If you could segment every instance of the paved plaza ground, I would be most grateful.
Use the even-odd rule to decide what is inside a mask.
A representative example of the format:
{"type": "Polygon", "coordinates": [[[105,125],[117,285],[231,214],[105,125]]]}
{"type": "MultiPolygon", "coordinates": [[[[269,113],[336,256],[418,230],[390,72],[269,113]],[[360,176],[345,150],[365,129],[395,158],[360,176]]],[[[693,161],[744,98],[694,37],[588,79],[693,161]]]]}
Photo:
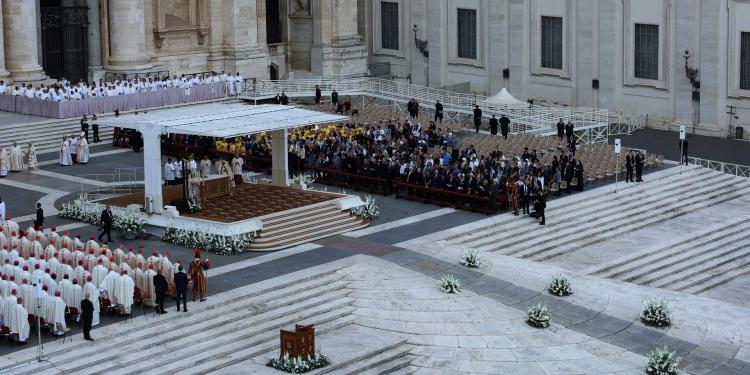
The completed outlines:
{"type": "MultiPolygon", "coordinates": [[[[529,218],[503,213],[489,216],[376,195],[382,215],[367,228],[275,252],[227,256],[209,255],[214,266],[209,272],[209,301],[189,304],[190,313],[175,312],[173,301],[168,301],[168,314],[156,316],[147,309],[136,308],[132,319],[106,315],[92,333],[95,343],[83,342],[78,325],[70,343],[44,335],[48,362],[35,363],[34,333],[25,347],[0,345],[0,372],[17,374],[36,373],[170,373],[275,374],[264,364],[278,346],[278,328],[289,328],[295,323],[315,323],[319,347],[332,358],[331,373],[382,374],[500,374],[643,373],[648,352],[664,345],[682,355],[681,371],[692,374],[750,374],[750,312],[746,258],[748,238],[741,229],[747,224],[748,181],[690,167],[681,173],[676,165],[647,172],[644,184],[604,184],[589,187],[583,192],[550,200],[547,227],[538,226],[529,218]],[[638,318],[645,299],[665,299],[673,307],[674,325],[659,330],[643,325],[638,318]],[[545,303],[552,311],[552,327],[535,329],[524,322],[527,305],[545,303]],[[574,289],[572,297],[552,297],[545,290],[550,277],[560,274],[569,275],[574,289]],[[462,294],[441,293],[436,281],[445,273],[455,274],[463,284],[462,294]],[[469,249],[481,249],[483,262],[479,269],[466,269],[457,262],[469,249]],[[733,278],[702,292],[695,288],[719,277],[710,272],[726,269],[733,278]],[[710,246],[711,233],[731,246],[710,246]],[[686,259],[677,263],[664,263],[680,251],[686,259]],[[651,274],[638,274],[641,267],[654,269],[651,274]]],[[[141,168],[142,154],[98,144],[88,165],[57,166],[53,154],[40,155],[41,172],[12,174],[0,182],[1,196],[8,204],[8,215],[29,224],[35,202],[42,201],[50,223],[84,237],[97,233],[97,227],[55,217],[60,205],[81,191],[105,187],[116,168],[141,168]]],[[[192,250],[164,243],[157,237],[146,235],[132,242],[114,238],[115,243],[172,253],[171,259],[191,259],[192,250]]],[[[673,157],[657,148],[665,142],[648,143],[653,135],[647,131],[632,136],[631,145],[673,157]]],[[[691,144],[697,156],[734,162],[732,151],[702,152],[699,140],[691,144]]]]}

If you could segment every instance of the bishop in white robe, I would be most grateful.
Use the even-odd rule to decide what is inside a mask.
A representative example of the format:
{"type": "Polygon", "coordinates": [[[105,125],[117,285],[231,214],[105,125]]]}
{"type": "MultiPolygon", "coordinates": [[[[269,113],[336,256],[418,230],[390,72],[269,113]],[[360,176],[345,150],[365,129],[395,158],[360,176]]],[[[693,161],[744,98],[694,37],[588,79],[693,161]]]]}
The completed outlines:
{"type": "Polygon", "coordinates": [[[14,142],[10,152],[10,168],[11,172],[18,172],[22,171],[24,166],[23,157],[23,153],[22,149],[18,146],[16,142],[14,142]]]}
{"type": "MultiPolygon", "coordinates": [[[[84,295],[89,295],[94,308],[92,323],[92,326],[96,326],[100,323],[99,318],[100,311],[99,296],[100,294],[98,289],[94,283],[90,279],[84,286],[83,291],[84,295]]],[[[91,276],[88,277],[91,279],[91,276]]]]}
{"type": "Polygon", "coordinates": [[[124,314],[130,314],[133,303],[134,289],[135,286],[133,281],[127,273],[124,273],[120,278],[116,289],[117,303],[120,306],[122,306],[122,310],[124,314]]]}
{"type": "Polygon", "coordinates": [[[72,157],[70,150],[70,142],[66,139],[64,139],[61,145],[59,156],[59,162],[61,166],[69,166],[73,164],[72,157]]]}
{"type": "Polygon", "coordinates": [[[83,164],[87,164],[89,159],[89,145],[87,140],[83,137],[81,137],[77,144],[77,148],[78,152],[77,153],[78,163],[83,164]]]}
{"type": "Polygon", "coordinates": [[[23,305],[23,301],[20,297],[17,300],[17,305],[14,307],[12,312],[10,313],[11,317],[10,325],[9,327],[12,332],[18,334],[18,342],[25,342],[29,336],[30,328],[28,320],[28,313],[26,309],[23,305]]]}
{"type": "Polygon", "coordinates": [[[26,152],[26,163],[29,171],[34,171],[39,169],[35,147],[32,143],[28,143],[27,149],[26,152]]]}

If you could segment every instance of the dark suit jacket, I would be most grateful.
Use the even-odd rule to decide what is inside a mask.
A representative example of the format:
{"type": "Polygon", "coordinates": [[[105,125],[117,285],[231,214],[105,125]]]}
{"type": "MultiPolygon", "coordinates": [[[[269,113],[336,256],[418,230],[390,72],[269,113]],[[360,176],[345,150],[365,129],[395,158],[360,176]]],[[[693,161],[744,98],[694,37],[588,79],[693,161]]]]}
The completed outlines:
{"type": "Polygon", "coordinates": [[[161,295],[166,293],[168,288],[168,284],[166,278],[162,275],[158,274],[153,277],[153,281],[155,293],[157,295],[161,295]]]}
{"type": "Polygon", "coordinates": [[[111,226],[113,222],[113,216],[111,212],[111,211],[105,209],[105,210],[102,211],[101,218],[101,222],[106,226],[111,226]]]}
{"type": "Polygon", "coordinates": [[[44,221],[43,209],[42,208],[38,208],[36,211],[36,217],[35,224],[38,226],[42,226],[44,221]]]}
{"type": "Polygon", "coordinates": [[[175,284],[177,292],[178,291],[187,291],[188,285],[188,277],[186,273],[184,272],[179,272],[175,274],[174,279],[175,284]]]}
{"type": "Polygon", "coordinates": [[[81,318],[85,319],[89,317],[89,319],[93,317],[94,308],[93,303],[89,300],[84,298],[81,302],[81,318]]]}

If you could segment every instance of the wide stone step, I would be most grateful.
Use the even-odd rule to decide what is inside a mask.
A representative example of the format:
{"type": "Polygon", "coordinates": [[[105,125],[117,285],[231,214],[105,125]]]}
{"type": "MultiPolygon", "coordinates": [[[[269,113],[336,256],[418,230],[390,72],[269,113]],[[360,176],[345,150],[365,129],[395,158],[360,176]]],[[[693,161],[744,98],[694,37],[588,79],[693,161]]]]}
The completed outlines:
{"type": "MultiPolygon", "coordinates": [[[[716,256],[714,255],[708,255],[696,259],[692,266],[666,276],[661,278],[653,278],[646,285],[677,290],[681,290],[693,285],[693,282],[688,281],[689,278],[707,273],[726,264],[733,268],[743,267],[745,260],[750,259],[750,239],[746,239],[740,243],[735,244],[730,248],[716,256]],[[732,263],[741,262],[739,266],[732,263]]],[[[706,275],[709,279],[712,275],[706,275]]]]}
{"type": "Polygon", "coordinates": [[[737,244],[747,244],[750,234],[747,232],[728,236],[715,241],[704,247],[697,247],[684,252],[650,264],[642,269],[632,273],[624,275],[621,280],[634,283],[647,285],[656,282],[662,278],[688,270],[703,262],[706,262],[733,252],[738,249],[737,244]]]}
{"type": "MultiPolygon", "coordinates": [[[[612,204],[597,206],[583,210],[576,208],[560,216],[549,214],[545,216],[555,219],[550,221],[546,227],[540,226],[529,228],[528,223],[522,222],[517,223],[519,234],[515,236],[506,236],[500,238],[497,234],[488,238],[488,240],[482,239],[486,246],[509,249],[518,244],[526,245],[528,240],[546,241],[550,240],[549,236],[555,236],[559,237],[568,232],[581,230],[584,225],[590,226],[597,221],[617,215],[622,215],[636,209],[640,212],[647,208],[655,209],[675,201],[676,197],[686,193],[695,193],[695,188],[689,184],[669,189],[653,192],[649,191],[643,192],[644,196],[635,198],[627,197],[626,203],[616,202],[612,204]],[[558,226],[565,226],[564,230],[553,230],[558,226]]],[[[731,176],[717,174],[710,178],[710,183],[719,184],[725,184],[732,180],[731,176]]],[[[489,250],[478,245],[477,250],[489,250]]],[[[510,226],[508,230],[514,230],[510,226]]],[[[705,187],[704,191],[709,190],[705,187]]]]}
{"type": "Polygon", "coordinates": [[[586,233],[576,238],[570,238],[571,242],[564,244],[549,246],[537,251],[513,255],[517,257],[529,258],[539,261],[546,260],[576,249],[581,246],[577,244],[584,240],[589,244],[599,243],[618,235],[634,231],[645,227],[651,225],[680,216],[699,209],[734,199],[738,198],[750,192],[750,187],[740,188],[734,188],[728,191],[719,191],[715,196],[711,196],[708,200],[693,204],[687,205],[680,205],[660,214],[649,216],[645,219],[641,219],[634,224],[630,223],[623,225],[609,225],[601,228],[600,232],[596,233],[586,233]]]}
{"type": "Polygon", "coordinates": [[[411,363],[412,359],[404,357],[412,350],[413,346],[404,344],[383,352],[372,355],[360,361],[350,363],[343,367],[327,373],[331,375],[341,375],[352,374],[371,375],[390,374],[391,372],[407,366],[411,363]]]}
{"type": "MultiPolygon", "coordinates": [[[[567,197],[563,199],[554,200],[548,203],[547,212],[551,213],[571,207],[578,207],[582,205],[595,204],[600,201],[612,199],[614,189],[607,186],[595,189],[590,190],[567,197]]],[[[478,234],[484,234],[485,232],[494,233],[499,225],[516,221],[519,219],[511,214],[502,215],[505,219],[499,222],[494,218],[486,220],[491,223],[487,225],[469,230],[443,238],[448,244],[465,242],[466,239],[475,239],[478,234]]],[[[643,191],[646,187],[659,186],[660,181],[671,178],[679,174],[678,168],[670,168],[649,175],[650,177],[649,181],[641,184],[628,184],[618,189],[618,191],[631,196],[633,190],[643,191]]],[[[694,174],[705,173],[709,173],[708,169],[691,166],[683,173],[687,176],[694,174]]]]}
{"type": "Polygon", "coordinates": [[[192,367],[208,362],[220,360],[244,348],[256,347],[260,346],[272,348],[278,346],[279,334],[280,329],[299,323],[320,325],[344,317],[351,315],[352,309],[345,305],[351,301],[346,300],[339,302],[332,302],[316,307],[307,306],[295,313],[279,317],[267,322],[256,324],[249,320],[229,324],[230,332],[218,332],[214,334],[210,334],[198,341],[204,344],[203,350],[196,354],[195,347],[188,345],[171,345],[165,349],[164,354],[169,356],[170,362],[161,364],[143,363],[139,356],[135,356],[133,364],[127,367],[116,367],[106,373],[113,374],[137,374],[142,371],[154,374],[165,374],[184,373],[192,367]]]}
{"type": "Polygon", "coordinates": [[[624,274],[636,271],[650,264],[661,260],[673,255],[678,254],[686,249],[704,245],[713,241],[733,234],[745,229],[745,223],[750,223],[750,216],[736,221],[727,224],[723,223],[693,234],[689,237],[683,237],[673,241],[639,251],[633,252],[627,255],[605,263],[594,266],[581,273],[607,278],[611,278],[622,279],[624,274]]]}
{"type": "MultiPolygon", "coordinates": [[[[217,373],[221,374],[225,368],[241,363],[263,354],[268,353],[278,348],[279,344],[279,335],[278,331],[274,331],[263,343],[251,346],[242,347],[238,346],[235,351],[229,352],[224,356],[203,361],[188,368],[184,368],[178,372],[168,371],[162,372],[161,370],[155,373],[165,375],[178,373],[187,375],[191,374],[200,375],[208,373],[217,373]]],[[[314,320],[299,322],[301,324],[315,324],[316,335],[321,335],[329,332],[338,330],[349,325],[354,324],[356,320],[356,316],[344,316],[337,319],[322,323],[318,323],[314,320]]],[[[287,327],[287,329],[293,329],[293,327],[287,327]]]]}
{"type": "MultiPolygon", "coordinates": [[[[715,198],[724,194],[728,194],[738,189],[735,180],[730,186],[727,181],[718,187],[711,186],[693,190],[687,193],[665,199],[649,199],[639,200],[637,204],[630,205],[625,209],[603,212],[595,217],[586,217],[562,230],[549,231],[542,227],[537,227],[533,230],[542,231],[537,236],[519,245],[503,247],[503,254],[523,257],[527,253],[544,248],[550,248],[567,243],[573,237],[588,236],[602,232],[607,228],[614,228],[615,224],[626,225],[631,225],[631,222],[637,219],[641,222],[643,217],[648,217],[690,206],[683,202],[692,202],[695,197],[701,202],[715,198]],[[646,204],[652,200],[654,204],[646,204]]],[[[551,220],[558,220],[548,216],[551,220]]]]}
{"type": "Polygon", "coordinates": [[[318,228],[315,230],[284,237],[280,239],[268,238],[251,243],[249,247],[250,251],[270,251],[277,250],[325,238],[365,227],[367,224],[352,219],[351,222],[336,226],[323,228],[318,228]]]}
{"type": "Polygon", "coordinates": [[[750,274],[750,260],[737,264],[729,264],[719,267],[704,275],[700,278],[690,279],[690,282],[684,282],[690,286],[681,285],[676,287],[681,289],[675,289],[686,293],[697,294],[702,293],[722,285],[740,277],[750,274]]]}
{"type": "MultiPolygon", "coordinates": [[[[341,287],[337,284],[342,278],[333,271],[329,271],[315,275],[286,281],[271,287],[253,291],[251,287],[242,289],[248,291],[218,304],[208,305],[204,308],[201,304],[191,304],[191,309],[193,313],[186,316],[174,317],[160,316],[155,319],[139,319],[128,325],[125,334],[106,338],[110,349],[115,351],[114,355],[118,354],[117,348],[127,346],[135,342],[147,339],[155,332],[161,331],[174,331],[186,328],[191,328],[216,319],[220,322],[227,314],[227,310],[242,310],[243,306],[279,303],[294,303],[305,299],[304,293],[312,289],[323,290],[328,284],[333,284],[335,289],[341,287]]],[[[86,341],[81,341],[47,350],[47,355],[56,357],[56,363],[64,364],[70,361],[79,361],[90,356],[100,356],[104,358],[110,358],[104,348],[91,347],[86,341]]],[[[32,374],[44,368],[43,364],[36,364],[22,368],[20,373],[28,373],[32,374]]]]}
{"type": "Polygon", "coordinates": [[[309,228],[313,228],[323,226],[334,225],[343,221],[355,219],[355,218],[347,213],[337,212],[332,212],[310,217],[305,220],[296,221],[291,223],[285,223],[282,225],[276,225],[268,229],[264,224],[264,228],[261,232],[261,237],[268,237],[280,235],[296,232],[309,228]]]}
{"type": "Polygon", "coordinates": [[[299,221],[311,217],[326,213],[338,213],[341,211],[328,202],[322,202],[315,205],[302,207],[294,210],[290,210],[274,213],[260,217],[266,227],[267,226],[272,227],[286,223],[299,221]]]}

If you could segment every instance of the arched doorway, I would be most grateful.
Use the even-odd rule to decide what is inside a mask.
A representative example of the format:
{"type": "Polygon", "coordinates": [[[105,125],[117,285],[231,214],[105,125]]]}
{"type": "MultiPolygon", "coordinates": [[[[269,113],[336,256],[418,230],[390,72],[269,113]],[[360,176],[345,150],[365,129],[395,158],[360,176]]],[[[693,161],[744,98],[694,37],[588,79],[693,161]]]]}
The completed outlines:
{"type": "Polygon", "coordinates": [[[42,63],[44,70],[49,77],[59,79],[64,77],[73,83],[81,79],[87,79],[88,61],[88,41],[87,32],[88,20],[87,13],[89,9],[85,6],[64,6],[61,0],[42,0],[40,4],[41,26],[42,63]]]}
{"type": "Polygon", "coordinates": [[[278,68],[275,64],[271,64],[269,67],[269,74],[270,80],[278,80],[278,68]]]}

